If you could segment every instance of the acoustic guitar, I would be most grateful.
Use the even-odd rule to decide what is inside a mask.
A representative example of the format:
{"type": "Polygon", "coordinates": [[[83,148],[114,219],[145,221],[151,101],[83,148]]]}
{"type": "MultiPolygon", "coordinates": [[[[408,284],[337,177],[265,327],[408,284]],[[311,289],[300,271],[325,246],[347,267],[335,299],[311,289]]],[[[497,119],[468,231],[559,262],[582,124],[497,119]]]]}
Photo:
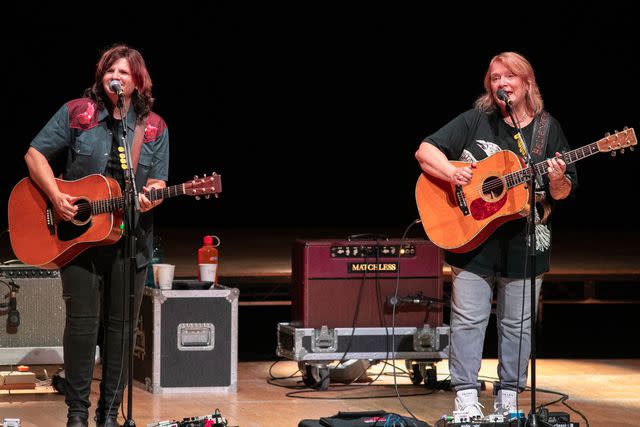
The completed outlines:
{"type": "MultiPolygon", "coordinates": [[[[23,263],[47,269],[60,268],[85,250],[93,246],[113,244],[120,239],[124,231],[123,213],[124,199],[120,186],[114,179],[96,174],[73,181],[56,179],[57,187],[63,192],[79,198],[74,202],[78,207],[77,213],[71,221],[65,221],[58,217],[49,199],[29,177],[21,179],[10,194],[8,205],[10,242],[14,253],[23,263]]],[[[192,180],[179,185],[158,189],[153,188],[149,191],[144,193],[149,200],[154,201],[181,195],[202,196],[216,195],[221,192],[221,176],[214,173],[210,176],[196,177],[192,180]]]]}
{"type": "MultiPolygon", "coordinates": [[[[529,195],[527,187],[532,172],[531,167],[526,167],[520,157],[507,149],[494,154],[478,162],[470,182],[464,186],[458,186],[425,173],[418,178],[415,195],[420,218],[425,231],[430,240],[436,245],[451,252],[462,253],[473,250],[482,243],[502,224],[526,216],[529,208],[529,195]]],[[[614,156],[617,150],[623,152],[626,147],[633,149],[637,142],[634,130],[625,128],[624,130],[577,149],[565,153],[560,156],[568,165],[599,152],[611,152],[614,156]]],[[[534,165],[535,173],[539,175],[547,174],[548,170],[546,160],[534,165]]],[[[469,166],[467,162],[451,161],[455,167],[469,166]]]]}

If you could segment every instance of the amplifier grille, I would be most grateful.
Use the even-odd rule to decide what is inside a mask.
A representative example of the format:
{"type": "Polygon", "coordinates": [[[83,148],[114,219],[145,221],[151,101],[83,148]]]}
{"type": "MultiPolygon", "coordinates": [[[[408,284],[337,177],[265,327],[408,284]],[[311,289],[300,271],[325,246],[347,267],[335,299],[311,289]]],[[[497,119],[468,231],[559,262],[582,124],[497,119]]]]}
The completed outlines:
{"type": "MultiPolygon", "coordinates": [[[[0,265],[0,280],[7,282],[14,281],[19,287],[16,297],[17,309],[20,314],[20,323],[16,330],[12,331],[8,330],[6,322],[7,313],[6,308],[0,310],[0,348],[13,347],[49,347],[62,346],[62,342],[65,322],[65,307],[62,295],[62,284],[57,270],[43,270],[33,267],[21,265],[0,265]]],[[[9,288],[1,284],[1,295],[5,295],[9,288]]]]}

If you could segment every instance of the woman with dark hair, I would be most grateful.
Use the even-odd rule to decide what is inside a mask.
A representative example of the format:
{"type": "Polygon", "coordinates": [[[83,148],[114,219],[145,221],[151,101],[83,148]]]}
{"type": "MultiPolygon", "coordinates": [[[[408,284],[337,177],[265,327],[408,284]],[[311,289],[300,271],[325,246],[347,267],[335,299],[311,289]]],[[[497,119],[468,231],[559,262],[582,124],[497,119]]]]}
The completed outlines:
{"type": "MultiPolygon", "coordinates": [[[[63,180],[76,180],[91,174],[100,174],[115,179],[124,189],[125,179],[122,158],[122,139],[124,125],[131,152],[140,209],[136,214],[134,232],[136,237],[134,319],[138,317],[147,266],[152,249],[153,219],[151,211],[161,200],[151,202],[143,193],[151,188],[164,189],[168,175],[169,147],[168,130],[162,118],[153,112],[152,82],[143,58],[138,51],[124,45],[117,45],[104,52],[97,65],[94,84],[85,91],[85,97],[65,103],[32,141],[25,158],[32,179],[47,196],[58,217],[68,222],[77,214],[76,197],[61,191],[53,178],[61,173],[63,180]],[[62,170],[52,170],[62,160],[62,170]]],[[[102,369],[102,377],[95,419],[98,426],[117,426],[117,416],[127,378],[129,320],[125,314],[128,297],[125,293],[126,269],[125,239],[109,246],[95,246],[86,250],[60,270],[66,307],[66,323],[63,342],[68,414],[67,427],[88,426],[91,386],[99,327],[103,325],[103,340],[100,344],[102,369]]]]}
{"type": "MultiPolygon", "coordinates": [[[[452,270],[450,370],[452,387],[456,391],[455,408],[459,415],[470,418],[483,416],[478,397],[480,388],[478,381],[485,333],[491,311],[493,293],[495,289],[498,336],[498,381],[494,386],[494,411],[502,414],[517,409],[517,393],[526,388],[531,326],[530,294],[531,268],[527,264],[526,217],[503,223],[480,245],[466,252],[445,251],[445,258],[452,270]]],[[[484,77],[484,93],[477,99],[473,108],[461,114],[433,134],[424,139],[416,153],[416,157],[424,173],[455,186],[464,186],[469,184],[479,161],[504,150],[509,150],[523,157],[532,152],[534,164],[547,159],[548,170],[535,193],[551,202],[566,198],[576,188],[577,178],[574,164],[568,165],[557,155],[569,147],[559,123],[544,111],[542,99],[531,64],[519,53],[505,52],[493,57],[484,77]],[[528,149],[522,146],[523,140],[529,144],[528,149]],[[533,138],[539,132],[544,138],[533,138]],[[522,130],[523,138],[519,136],[518,128],[522,130]],[[466,162],[453,164],[450,160],[466,162]]],[[[539,296],[543,274],[548,271],[551,242],[551,223],[542,221],[536,211],[535,286],[539,296]]]]}

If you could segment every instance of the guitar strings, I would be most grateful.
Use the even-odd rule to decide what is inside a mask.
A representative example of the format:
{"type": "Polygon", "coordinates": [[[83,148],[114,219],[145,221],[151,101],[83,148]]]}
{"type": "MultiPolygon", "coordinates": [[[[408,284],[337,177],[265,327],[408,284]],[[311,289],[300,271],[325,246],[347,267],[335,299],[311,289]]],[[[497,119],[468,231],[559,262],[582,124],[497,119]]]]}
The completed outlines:
{"type": "MultiPolygon", "coordinates": [[[[516,175],[522,173],[528,169],[522,169],[500,177],[496,177],[495,182],[489,183],[483,182],[469,191],[464,193],[468,196],[472,198],[478,197],[492,191],[493,190],[505,187],[505,183],[510,175],[515,179],[516,175]]],[[[565,153],[563,153],[558,157],[568,164],[570,164],[600,152],[600,149],[597,143],[592,143],[587,145],[565,153]]],[[[542,161],[533,166],[540,175],[545,175],[549,173],[548,169],[545,165],[546,161],[542,161]]],[[[629,139],[627,139],[627,143],[623,147],[634,145],[633,143],[629,143],[629,139]]],[[[521,182],[516,182],[516,185],[521,184],[521,182]]],[[[508,188],[514,187],[507,184],[508,188]]]]}
{"type": "MultiPolygon", "coordinates": [[[[124,196],[109,199],[89,201],[82,201],[77,204],[78,208],[77,214],[75,215],[94,211],[94,207],[98,204],[103,204],[110,207],[121,207],[124,202],[124,196]]],[[[164,194],[165,191],[169,195],[171,189],[178,186],[171,186],[173,187],[157,188],[152,188],[148,191],[143,193],[148,197],[151,196],[151,198],[155,200],[158,196],[164,194]]]]}

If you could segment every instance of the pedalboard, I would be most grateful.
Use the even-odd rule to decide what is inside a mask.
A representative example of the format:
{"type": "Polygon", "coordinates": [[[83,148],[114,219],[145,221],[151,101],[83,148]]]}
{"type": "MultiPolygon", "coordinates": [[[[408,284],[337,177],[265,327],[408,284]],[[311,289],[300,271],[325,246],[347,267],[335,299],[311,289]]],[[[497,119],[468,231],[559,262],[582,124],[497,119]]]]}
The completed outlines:
{"type": "MultiPolygon", "coordinates": [[[[506,421],[506,422],[477,421],[463,422],[457,423],[453,422],[444,424],[444,426],[449,427],[524,427],[528,424],[526,420],[515,420],[510,422],[506,421]]],[[[579,427],[579,423],[575,422],[564,423],[550,424],[551,426],[556,427],[579,427]]]]}

